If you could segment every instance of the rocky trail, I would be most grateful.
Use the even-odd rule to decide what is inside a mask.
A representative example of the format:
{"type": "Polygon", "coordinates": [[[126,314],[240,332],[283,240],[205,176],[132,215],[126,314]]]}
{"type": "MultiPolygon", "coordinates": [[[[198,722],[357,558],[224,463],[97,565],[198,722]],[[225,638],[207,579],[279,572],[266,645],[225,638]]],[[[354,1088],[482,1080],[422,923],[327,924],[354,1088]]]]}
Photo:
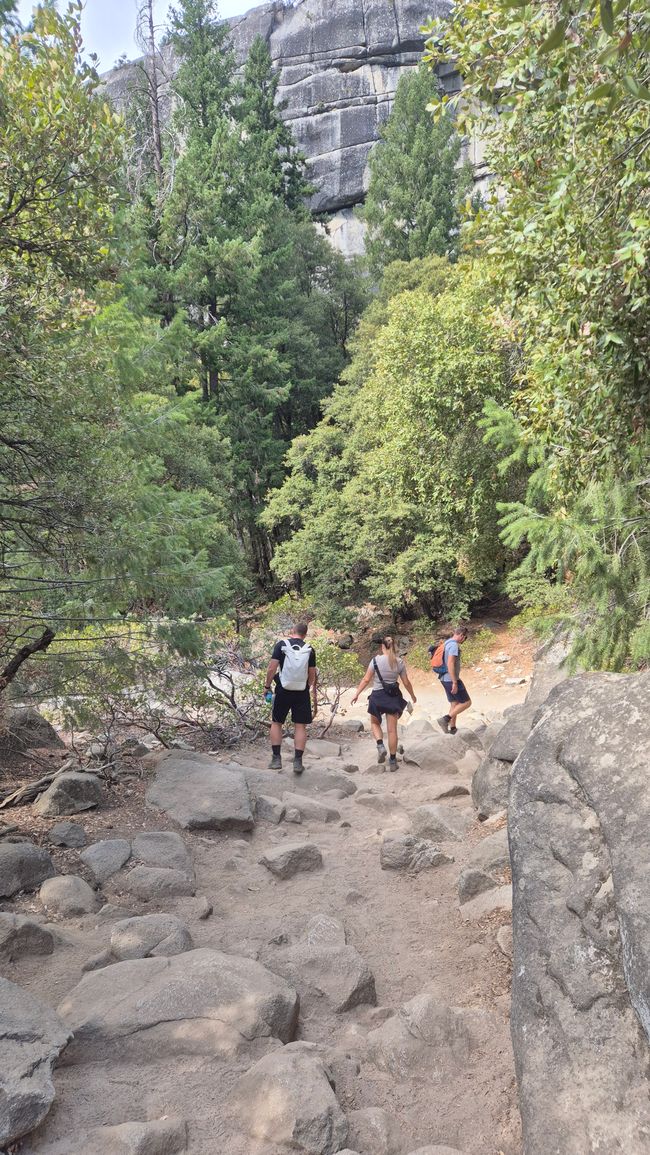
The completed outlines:
{"type": "Polygon", "coordinates": [[[487,726],[472,712],[458,737],[443,736],[424,707],[402,729],[403,756],[394,775],[377,765],[373,739],[350,717],[323,741],[311,740],[302,778],[293,776],[289,741],[282,772],[269,771],[267,748],[253,745],[228,758],[181,749],[153,753],[121,797],[94,796],[98,785],[63,774],[28,815],[29,839],[18,828],[0,839],[0,1150],[23,1155],[283,1155],[513,1155],[645,1154],[650,1148],[647,1084],[647,910],[639,839],[648,814],[642,760],[618,725],[623,696],[634,722],[647,730],[647,677],[566,679],[552,648],[536,671],[525,702],[487,726]],[[506,822],[514,848],[514,986],[511,865],[506,822]],[[635,853],[628,852],[629,814],[634,814],[635,853]],[[624,758],[628,777],[611,772],[624,758]]]}

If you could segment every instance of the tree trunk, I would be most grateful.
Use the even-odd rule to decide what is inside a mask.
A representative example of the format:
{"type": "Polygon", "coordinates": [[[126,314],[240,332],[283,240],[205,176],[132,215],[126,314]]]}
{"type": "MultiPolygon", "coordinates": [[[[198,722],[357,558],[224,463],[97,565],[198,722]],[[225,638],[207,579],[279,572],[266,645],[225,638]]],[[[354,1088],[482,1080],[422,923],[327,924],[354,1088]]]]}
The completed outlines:
{"type": "Polygon", "coordinates": [[[55,632],[48,627],[43,632],[39,639],[22,647],[10,660],[0,674],[0,694],[13,681],[23,663],[36,653],[46,651],[55,637],[55,632]]]}

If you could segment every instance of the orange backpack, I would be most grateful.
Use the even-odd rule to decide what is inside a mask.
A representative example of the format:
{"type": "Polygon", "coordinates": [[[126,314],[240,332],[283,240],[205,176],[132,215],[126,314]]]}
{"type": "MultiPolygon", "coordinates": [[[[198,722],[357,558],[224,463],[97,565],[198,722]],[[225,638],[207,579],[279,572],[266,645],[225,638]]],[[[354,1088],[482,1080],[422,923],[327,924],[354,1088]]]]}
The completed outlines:
{"type": "Polygon", "coordinates": [[[440,676],[444,675],[447,671],[447,667],[445,659],[445,646],[448,639],[444,639],[438,643],[432,654],[431,659],[431,667],[433,672],[440,676]]]}

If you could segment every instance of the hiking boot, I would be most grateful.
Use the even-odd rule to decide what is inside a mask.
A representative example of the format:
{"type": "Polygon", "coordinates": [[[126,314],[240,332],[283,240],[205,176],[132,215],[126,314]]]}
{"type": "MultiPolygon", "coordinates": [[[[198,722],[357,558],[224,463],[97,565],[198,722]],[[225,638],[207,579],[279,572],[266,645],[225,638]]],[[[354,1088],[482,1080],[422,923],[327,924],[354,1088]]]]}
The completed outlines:
{"type": "Polygon", "coordinates": [[[454,726],[453,727],[449,727],[448,732],[451,735],[456,735],[457,733],[457,728],[458,727],[454,726]]]}
{"type": "Polygon", "coordinates": [[[383,743],[377,746],[377,760],[378,764],[382,764],[386,761],[387,755],[387,751],[383,743]]]}
{"type": "Polygon", "coordinates": [[[268,768],[274,770],[282,770],[282,760],[280,755],[273,754],[268,768]]]}
{"type": "Polygon", "coordinates": [[[449,723],[451,719],[449,715],[446,715],[437,719],[437,723],[445,734],[449,733],[449,723]]]}
{"type": "Polygon", "coordinates": [[[299,759],[294,757],[293,762],[293,773],[298,776],[302,774],[304,769],[302,758],[299,759]]]}
{"type": "Polygon", "coordinates": [[[388,763],[388,771],[393,772],[397,771],[398,767],[397,758],[394,756],[390,756],[388,763]]]}

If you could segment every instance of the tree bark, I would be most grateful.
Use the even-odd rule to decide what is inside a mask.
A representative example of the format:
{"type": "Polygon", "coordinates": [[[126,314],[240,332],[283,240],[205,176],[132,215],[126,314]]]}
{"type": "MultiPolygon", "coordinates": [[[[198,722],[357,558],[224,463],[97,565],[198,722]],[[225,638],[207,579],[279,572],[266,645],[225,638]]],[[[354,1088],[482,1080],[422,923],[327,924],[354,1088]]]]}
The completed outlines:
{"type": "Polygon", "coordinates": [[[36,653],[47,650],[55,637],[55,632],[48,627],[43,632],[40,638],[35,641],[24,646],[13,656],[0,674],[0,694],[13,681],[23,663],[36,653]]]}

